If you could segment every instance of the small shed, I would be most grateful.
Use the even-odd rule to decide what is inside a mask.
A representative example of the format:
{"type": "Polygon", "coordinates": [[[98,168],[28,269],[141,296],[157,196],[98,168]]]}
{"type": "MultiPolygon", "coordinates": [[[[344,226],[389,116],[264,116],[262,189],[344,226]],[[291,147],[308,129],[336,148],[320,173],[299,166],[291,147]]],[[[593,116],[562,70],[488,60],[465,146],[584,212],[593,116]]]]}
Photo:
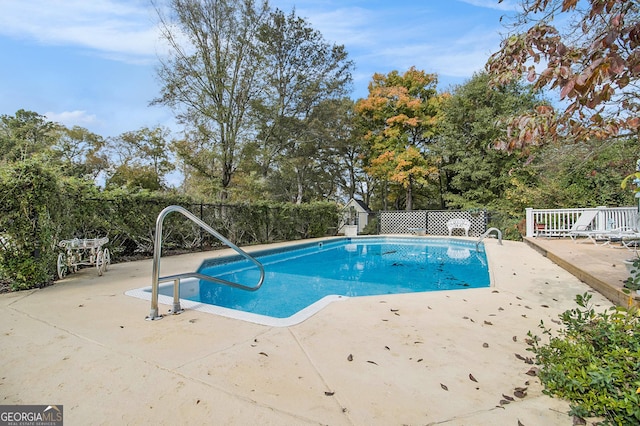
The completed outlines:
{"type": "Polygon", "coordinates": [[[342,216],[340,225],[338,229],[338,234],[343,234],[349,236],[356,235],[362,233],[368,222],[371,211],[367,205],[363,201],[351,198],[342,211],[342,216]]]}

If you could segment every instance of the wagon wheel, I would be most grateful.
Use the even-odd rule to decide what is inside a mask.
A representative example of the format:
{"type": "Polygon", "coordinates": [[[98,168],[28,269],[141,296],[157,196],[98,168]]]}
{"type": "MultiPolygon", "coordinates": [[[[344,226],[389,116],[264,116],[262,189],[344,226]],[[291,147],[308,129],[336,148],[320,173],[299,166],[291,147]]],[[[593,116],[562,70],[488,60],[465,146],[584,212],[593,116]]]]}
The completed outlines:
{"type": "Polygon", "coordinates": [[[57,272],[59,279],[62,279],[68,272],[68,267],[66,261],[66,257],[64,253],[59,253],[57,261],[57,272]]]}
{"type": "Polygon", "coordinates": [[[74,273],[78,271],[79,256],[77,252],[73,252],[72,250],[68,250],[66,255],[65,257],[67,268],[67,273],[74,273]]]}
{"type": "Polygon", "coordinates": [[[103,269],[105,272],[107,271],[109,266],[110,266],[111,261],[110,254],[109,250],[106,247],[103,251],[104,265],[103,269]]]}
{"type": "Polygon", "coordinates": [[[105,262],[103,250],[99,249],[97,252],[96,257],[96,262],[95,262],[97,270],[99,276],[102,276],[103,272],[105,269],[105,262]]]}

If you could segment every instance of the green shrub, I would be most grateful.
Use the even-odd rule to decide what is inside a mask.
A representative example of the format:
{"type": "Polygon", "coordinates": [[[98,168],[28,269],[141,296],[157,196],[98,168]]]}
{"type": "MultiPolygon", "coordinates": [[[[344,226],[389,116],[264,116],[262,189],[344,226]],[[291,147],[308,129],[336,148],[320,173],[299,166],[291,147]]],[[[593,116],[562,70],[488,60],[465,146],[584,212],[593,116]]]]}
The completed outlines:
{"type": "Polygon", "coordinates": [[[377,217],[370,219],[367,224],[364,228],[362,232],[362,235],[374,235],[378,234],[379,230],[379,225],[378,223],[379,221],[377,217]]]}
{"type": "Polygon", "coordinates": [[[515,241],[522,241],[522,235],[520,230],[518,227],[522,219],[517,216],[513,216],[505,212],[492,211],[490,213],[487,228],[494,227],[501,230],[503,239],[515,241]]]}
{"type": "Polygon", "coordinates": [[[55,214],[49,207],[59,204],[58,180],[56,174],[46,168],[37,157],[29,160],[18,162],[0,170],[0,277],[9,282],[12,290],[25,289],[43,285],[51,281],[55,267],[55,251],[54,247],[56,227],[54,218],[55,214]]]}
{"type": "Polygon", "coordinates": [[[575,297],[579,308],[566,311],[560,316],[564,326],[556,335],[541,322],[540,327],[548,338],[548,343],[543,343],[539,336],[530,333],[530,349],[536,356],[536,362],[541,366],[538,375],[545,388],[544,392],[550,395],[561,397],[570,401],[572,415],[583,417],[595,416],[605,418],[604,424],[623,425],[640,424],[640,317],[637,308],[626,309],[618,307],[613,307],[603,313],[596,313],[590,303],[591,295],[586,293],[575,297]]]}
{"type": "Polygon", "coordinates": [[[630,272],[630,276],[624,281],[623,292],[629,294],[636,291],[636,290],[640,290],[640,258],[636,257],[633,261],[633,267],[630,272]]]}

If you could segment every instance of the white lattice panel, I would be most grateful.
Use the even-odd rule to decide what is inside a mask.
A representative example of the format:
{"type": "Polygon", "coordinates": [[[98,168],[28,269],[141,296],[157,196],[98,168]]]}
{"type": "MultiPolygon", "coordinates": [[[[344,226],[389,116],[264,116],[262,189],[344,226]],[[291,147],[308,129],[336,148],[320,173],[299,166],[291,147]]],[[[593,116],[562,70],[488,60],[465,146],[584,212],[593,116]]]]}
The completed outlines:
{"type": "MultiPolygon", "coordinates": [[[[458,218],[470,220],[471,224],[469,232],[469,236],[479,236],[486,231],[486,211],[471,212],[467,211],[384,211],[380,212],[380,234],[391,234],[393,233],[406,234],[412,233],[411,229],[426,229],[426,233],[430,235],[448,235],[448,230],[446,224],[450,219],[458,218]]],[[[452,235],[465,235],[461,229],[455,229],[452,235]]]]}
{"type": "Polygon", "coordinates": [[[412,233],[409,229],[426,229],[426,225],[427,211],[382,211],[380,214],[380,232],[384,234],[407,234],[412,233]]]}

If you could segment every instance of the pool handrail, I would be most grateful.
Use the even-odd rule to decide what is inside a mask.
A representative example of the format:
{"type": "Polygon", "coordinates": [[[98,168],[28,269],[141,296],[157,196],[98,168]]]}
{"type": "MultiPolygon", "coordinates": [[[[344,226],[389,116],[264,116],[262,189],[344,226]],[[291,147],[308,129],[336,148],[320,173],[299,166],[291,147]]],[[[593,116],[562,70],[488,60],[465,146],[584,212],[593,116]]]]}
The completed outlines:
{"type": "Polygon", "coordinates": [[[220,234],[200,219],[183,207],[175,205],[171,205],[162,210],[159,214],[156,221],[156,227],[154,239],[154,248],[152,272],[151,309],[149,316],[146,317],[147,320],[157,320],[163,318],[158,312],[158,304],[159,282],[174,281],[174,300],[172,313],[176,314],[181,312],[179,300],[179,282],[181,278],[195,278],[233,287],[248,291],[256,291],[261,287],[264,281],[265,273],[263,265],[257,260],[220,234]],[[258,268],[260,272],[260,277],[258,283],[254,286],[248,286],[219,278],[213,277],[195,272],[191,272],[171,275],[163,277],[159,277],[162,245],[162,241],[163,223],[166,216],[172,212],[176,212],[180,213],[214,236],[248,260],[254,263],[258,268]]]}
{"type": "Polygon", "coordinates": [[[499,228],[491,227],[480,236],[478,240],[475,244],[476,248],[476,251],[479,251],[479,244],[488,236],[493,232],[495,232],[497,236],[499,245],[502,245],[502,233],[499,228]]]}

